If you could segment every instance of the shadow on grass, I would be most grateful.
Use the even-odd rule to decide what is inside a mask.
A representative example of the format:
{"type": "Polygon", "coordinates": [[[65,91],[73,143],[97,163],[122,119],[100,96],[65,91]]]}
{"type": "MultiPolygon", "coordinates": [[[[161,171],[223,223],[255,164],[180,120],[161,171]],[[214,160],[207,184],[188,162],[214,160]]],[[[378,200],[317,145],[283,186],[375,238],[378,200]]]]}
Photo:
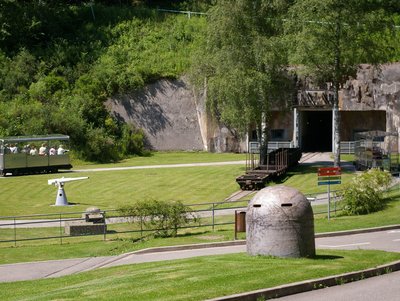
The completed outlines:
{"type": "Polygon", "coordinates": [[[297,175],[308,174],[316,174],[319,166],[307,165],[298,165],[294,167],[289,169],[286,173],[279,177],[275,178],[273,182],[276,184],[282,184],[289,180],[292,177],[297,175]]]}

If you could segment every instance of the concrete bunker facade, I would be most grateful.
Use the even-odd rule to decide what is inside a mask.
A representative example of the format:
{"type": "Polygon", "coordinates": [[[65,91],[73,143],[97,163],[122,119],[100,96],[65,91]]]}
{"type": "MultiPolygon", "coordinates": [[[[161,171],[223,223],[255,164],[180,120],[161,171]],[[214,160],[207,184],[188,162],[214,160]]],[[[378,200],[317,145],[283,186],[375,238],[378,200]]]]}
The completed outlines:
{"type": "MultiPolygon", "coordinates": [[[[358,133],[372,131],[379,131],[400,134],[400,62],[378,66],[360,64],[355,78],[349,78],[339,91],[339,114],[341,122],[340,131],[341,153],[354,153],[354,144],[357,140],[358,133]]],[[[304,79],[299,79],[297,95],[292,102],[291,110],[282,111],[278,108],[272,112],[269,130],[269,136],[271,141],[283,143],[289,142],[296,147],[300,147],[303,152],[333,152],[334,139],[333,130],[333,117],[332,112],[334,95],[332,86],[329,82],[322,86],[316,86],[304,79]]],[[[399,140],[396,148],[400,148],[399,140]]]]}
{"type": "Polygon", "coordinates": [[[247,252],[250,255],[261,255],[283,257],[311,257],[315,256],[315,246],[314,223],[313,212],[310,204],[306,197],[296,189],[282,185],[263,188],[256,194],[250,202],[247,208],[246,220],[247,252]]]}

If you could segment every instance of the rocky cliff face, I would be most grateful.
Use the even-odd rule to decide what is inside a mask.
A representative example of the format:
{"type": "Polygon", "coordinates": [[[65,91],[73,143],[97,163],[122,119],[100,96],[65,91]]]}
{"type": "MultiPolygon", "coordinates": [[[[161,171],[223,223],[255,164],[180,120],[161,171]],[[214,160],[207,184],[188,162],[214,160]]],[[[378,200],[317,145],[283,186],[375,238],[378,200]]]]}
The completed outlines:
{"type": "Polygon", "coordinates": [[[397,132],[400,125],[400,62],[387,64],[376,67],[369,65],[360,65],[356,79],[349,79],[341,91],[340,106],[341,110],[348,111],[370,111],[379,110],[386,111],[386,131],[391,132],[397,132]]]}
{"type": "Polygon", "coordinates": [[[399,113],[400,106],[399,102],[400,96],[400,63],[394,63],[375,67],[368,65],[360,65],[356,79],[349,79],[341,91],[341,109],[346,110],[385,110],[389,106],[394,106],[399,113]]]}
{"type": "Polygon", "coordinates": [[[144,130],[146,136],[148,148],[156,150],[202,150],[214,152],[233,152],[241,150],[241,145],[234,131],[231,130],[215,121],[207,112],[204,95],[195,95],[191,87],[185,77],[177,80],[172,80],[164,79],[148,86],[141,91],[119,97],[115,97],[108,100],[106,104],[110,111],[119,119],[127,123],[131,123],[144,130]]]}

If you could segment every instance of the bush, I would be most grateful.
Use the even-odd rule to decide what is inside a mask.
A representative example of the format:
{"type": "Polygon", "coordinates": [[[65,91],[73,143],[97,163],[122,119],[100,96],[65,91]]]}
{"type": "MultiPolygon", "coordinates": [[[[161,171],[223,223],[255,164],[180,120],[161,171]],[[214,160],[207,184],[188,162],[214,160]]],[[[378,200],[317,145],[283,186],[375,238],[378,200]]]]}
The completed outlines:
{"type": "Polygon", "coordinates": [[[197,221],[197,219],[189,208],[179,201],[175,201],[171,202],[154,200],[143,200],[145,201],[140,201],[132,205],[125,206],[119,209],[122,215],[133,216],[133,223],[138,222],[144,225],[148,228],[156,231],[157,236],[166,237],[171,236],[175,237],[179,228],[187,224],[191,221],[197,221]]]}
{"type": "Polygon", "coordinates": [[[120,126],[122,130],[122,136],[120,140],[121,147],[120,148],[122,155],[124,156],[135,155],[133,154],[142,155],[144,152],[144,138],[145,136],[143,130],[135,128],[132,124],[124,124],[120,126]]]}
{"type": "Polygon", "coordinates": [[[85,147],[84,152],[85,159],[92,161],[103,163],[110,162],[116,162],[121,159],[119,151],[114,139],[107,134],[103,128],[89,128],[86,134],[86,138],[87,138],[85,147]]]}
{"type": "Polygon", "coordinates": [[[381,210],[385,208],[386,204],[383,198],[383,190],[387,188],[391,181],[391,177],[390,173],[376,169],[371,169],[370,171],[364,172],[353,179],[351,183],[346,186],[342,195],[343,199],[343,208],[345,213],[349,215],[354,215],[367,214],[381,210]]]}

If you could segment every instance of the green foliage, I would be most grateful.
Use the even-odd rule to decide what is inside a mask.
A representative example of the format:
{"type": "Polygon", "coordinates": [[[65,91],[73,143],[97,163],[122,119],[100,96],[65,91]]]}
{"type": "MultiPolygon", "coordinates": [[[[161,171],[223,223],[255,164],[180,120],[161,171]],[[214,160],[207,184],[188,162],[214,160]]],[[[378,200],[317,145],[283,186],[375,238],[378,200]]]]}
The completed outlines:
{"type": "Polygon", "coordinates": [[[243,133],[247,132],[250,125],[258,128],[258,138],[262,144],[261,164],[266,157],[267,137],[261,134],[261,123],[268,124],[268,119],[271,108],[280,107],[290,99],[294,90],[293,82],[288,75],[287,68],[287,51],[282,39],[284,14],[289,5],[289,1],[259,1],[243,0],[237,1],[219,0],[213,8],[209,10],[209,15],[206,34],[207,38],[195,54],[191,77],[194,84],[201,89],[207,88],[207,104],[210,110],[223,122],[243,133]],[[265,138],[261,142],[261,137],[265,138]]]}
{"type": "Polygon", "coordinates": [[[102,162],[117,161],[121,159],[119,151],[115,141],[112,136],[108,136],[104,128],[89,128],[86,134],[86,142],[84,150],[85,158],[90,161],[102,162]]]}
{"type": "Polygon", "coordinates": [[[179,228],[187,224],[195,218],[189,207],[185,206],[181,201],[175,201],[171,202],[154,200],[145,200],[134,203],[136,204],[122,207],[119,210],[123,215],[132,216],[134,221],[143,224],[150,229],[155,230],[158,236],[165,237],[171,236],[175,237],[179,228]]]}
{"type": "Polygon", "coordinates": [[[143,155],[144,151],[144,134],[142,130],[140,129],[136,129],[133,125],[125,124],[123,125],[122,126],[122,136],[120,140],[121,146],[120,153],[121,151],[122,155],[127,156],[130,154],[134,154],[143,155]]]}
{"type": "Polygon", "coordinates": [[[192,80],[199,88],[204,88],[204,77],[207,81],[208,101],[209,107],[225,122],[244,132],[247,130],[249,124],[260,125],[263,120],[263,116],[267,116],[271,107],[287,96],[288,87],[289,83],[285,67],[287,66],[286,51],[281,39],[282,31],[282,23],[276,19],[282,17],[288,6],[285,1],[276,3],[261,1],[235,1],[221,0],[210,10],[207,31],[207,38],[194,57],[194,64],[192,72],[192,80]]]}
{"type": "Polygon", "coordinates": [[[391,60],[397,50],[393,48],[393,19],[394,15],[390,10],[387,3],[383,1],[333,0],[322,1],[314,0],[302,0],[295,3],[289,10],[288,20],[285,24],[291,64],[303,66],[300,71],[312,77],[316,83],[322,83],[331,82],[339,84],[347,80],[350,75],[354,75],[360,63],[384,63],[391,60]]]}
{"type": "Polygon", "coordinates": [[[68,82],[63,77],[54,75],[53,73],[48,75],[40,78],[38,81],[31,84],[28,92],[30,97],[43,103],[55,102],[59,96],[57,92],[68,89],[68,82]]]}
{"type": "Polygon", "coordinates": [[[3,18],[0,33],[0,105],[2,112],[0,119],[0,134],[5,136],[59,133],[71,135],[73,153],[81,158],[101,162],[115,161],[127,156],[143,153],[144,133],[132,126],[116,122],[104,105],[107,99],[121,93],[128,93],[141,88],[148,83],[163,77],[175,78],[182,74],[190,65],[190,55],[200,37],[197,29],[204,26],[204,18],[187,18],[187,16],[166,14],[141,6],[136,6],[128,1],[122,2],[96,1],[92,11],[85,1],[33,1],[27,2],[10,0],[0,3],[0,14],[3,18]]]}
{"type": "MultiPolygon", "coordinates": [[[[113,120],[103,102],[116,95],[129,93],[161,78],[176,78],[192,68],[192,81],[202,89],[207,77],[209,107],[226,123],[244,132],[251,123],[259,125],[263,118],[268,118],[269,109],[281,101],[290,99],[293,86],[287,75],[288,55],[292,63],[302,63],[311,66],[314,60],[301,60],[300,54],[315,53],[317,59],[333,59],[324,50],[331,51],[332,32],[323,33],[324,26],[291,27],[291,41],[298,43],[296,47],[287,47],[283,28],[286,21],[292,19],[300,26],[297,16],[305,19],[318,17],[326,25],[335,15],[325,16],[324,9],[343,0],[319,2],[314,0],[296,1],[299,10],[292,9],[294,1],[281,1],[219,0],[214,7],[214,0],[159,1],[131,1],[127,0],[93,1],[94,5],[88,5],[88,1],[46,0],[25,1],[9,0],[0,2],[0,93],[0,135],[27,135],[53,133],[70,134],[73,148],[80,157],[105,162],[140,153],[143,134],[136,130],[129,134],[125,127],[113,120]],[[207,18],[161,12],[151,7],[204,11],[211,7],[207,18]],[[316,13],[310,12],[307,3],[315,5],[316,13]],[[294,18],[286,17],[289,10],[294,18]]],[[[360,30],[354,47],[349,48],[346,44],[354,35],[346,29],[341,40],[345,64],[354,56],[370,61],[400,59],[399,30],[394,33],[386,26],[384,31],[377,30],[389,21],[399,22],[398,1],[370,1],[363,3],[353,0],[348,3],[356,5],[343,9],[343,20],[353,27],[355,19],[368,25],[360,30]],[[378,44],[380,52],[365,52],[368,48],[375,49],[378,44]],[[348,14],[356,6],[356,14],[348,14]]],[[[314,74],[326,76],[326,64],[321,62],[322,70],[314,74]]]]}
{"type": "Polygon", "coordinates": [[[4,53],[0,53],[0,101],[8,101],[13,98],[15,94],[23,93],[27,90],[29,85],[34,77],[36,73],[37,65],[37,61],[35,57],[26,49],[21,49],[15,56],[11,57],[7,57],[4,53]]]}
{"type": "Polygon", "coordinates": [[[371,169],[371,170],[364,172],[353,179],[351,183],[347,184],[342,194],[344,212],[349,215],[354,215],[367,214],[381,210],[385,208],[386,204],[383,198],[383,190],[387,188],[391,181],[391,177],[390,173],[376,169],[371,169]]]}

